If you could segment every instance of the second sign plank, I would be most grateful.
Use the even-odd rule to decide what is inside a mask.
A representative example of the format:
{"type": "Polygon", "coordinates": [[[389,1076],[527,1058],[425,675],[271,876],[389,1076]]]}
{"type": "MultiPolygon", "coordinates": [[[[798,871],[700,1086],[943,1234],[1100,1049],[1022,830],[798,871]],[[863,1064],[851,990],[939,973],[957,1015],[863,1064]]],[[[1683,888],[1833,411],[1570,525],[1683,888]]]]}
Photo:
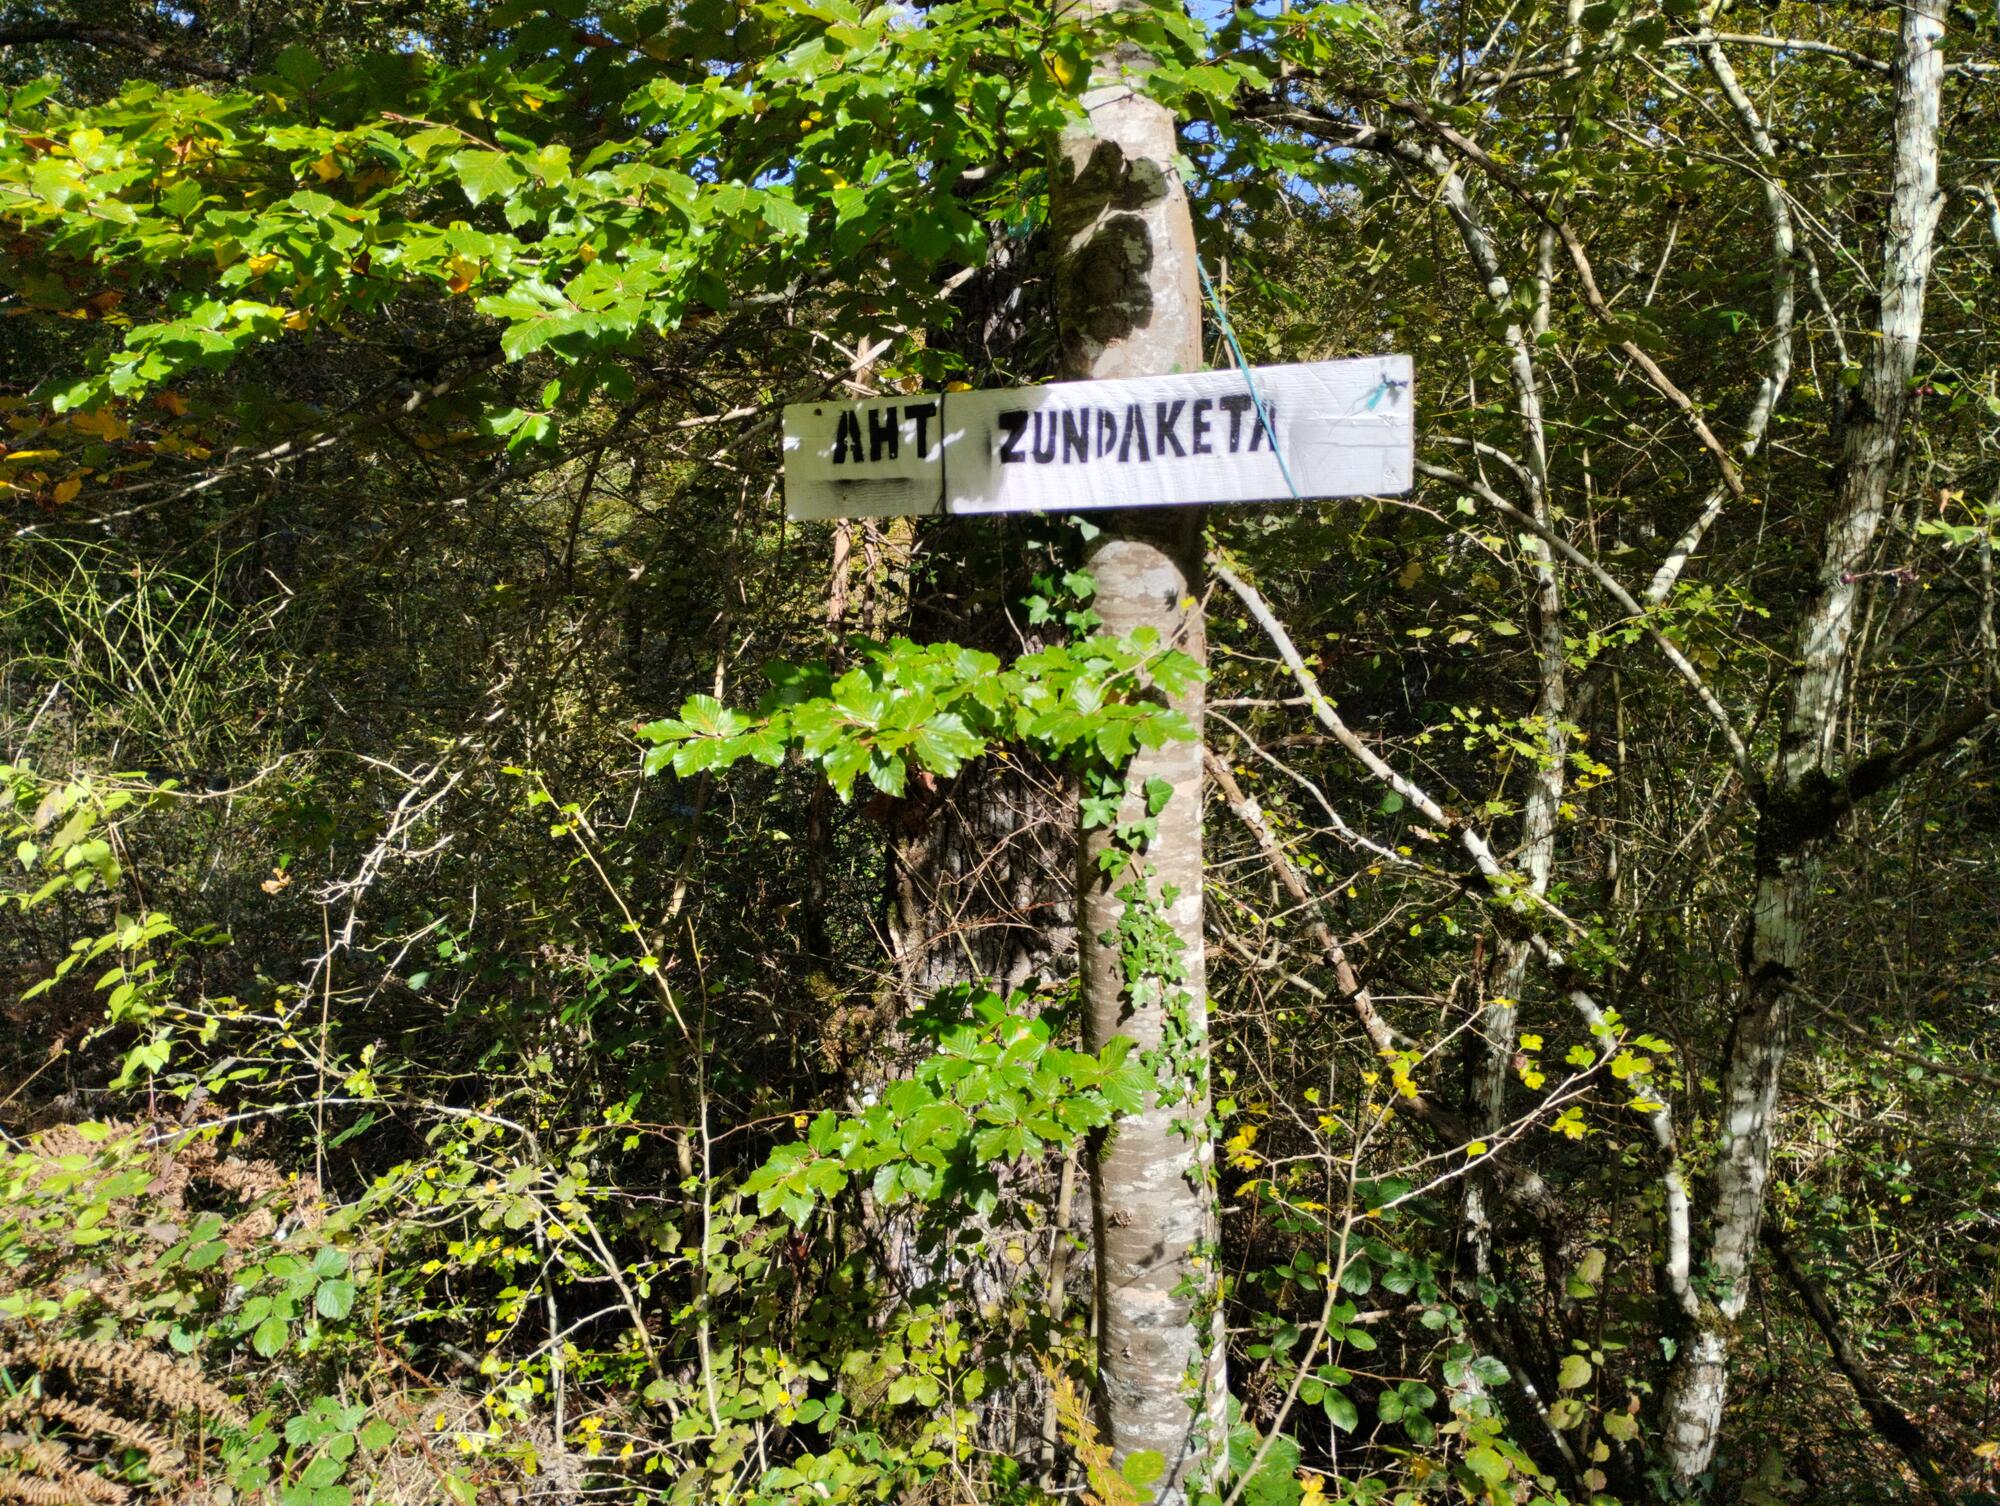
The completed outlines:
{"type": "Polygon", "coordinates": [[[792,519],[1055,511],[1396,494],[1411,485],[1413,444],[1412,367],[1408,356],[1388,355],[1351,360],[1254,368],[1255,393],[1240,371],[1048,385],[1024,389],[795,404],[784,410],[786,511],[792,519]]]}

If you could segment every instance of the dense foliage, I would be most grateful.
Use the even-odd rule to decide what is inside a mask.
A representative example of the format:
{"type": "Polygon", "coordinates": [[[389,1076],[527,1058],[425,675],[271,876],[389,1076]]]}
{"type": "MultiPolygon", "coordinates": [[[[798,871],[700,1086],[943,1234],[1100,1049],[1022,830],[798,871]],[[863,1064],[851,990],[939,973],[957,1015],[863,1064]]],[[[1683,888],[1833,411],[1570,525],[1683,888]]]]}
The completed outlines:
{"type": "Polygon", "coordinates": [[[1075,12],[986,0],[931,4],[0,0],[0,478],[8,530],[0,586],[0,1501],[1144,1501],[1165,1462],[1109,1448],[1094,1413],[1087,1147],[1151,1092],[1214,1110],[1185,1131],[1214,1145],[1230,1400],[1214,1502],[1979,1501],[2000,1494],[2000,1155],[1995,1092],[2000,301],[2000,18],[1940,0],[1436,0],[1075,12]],[[1081,518],[783,521],[777,412],[787,400],[1041,380],[1057,348],[1047,152],[1105,50],[1150,56],[1146,88],[1176,112],[1212,307],[1257,362],[1404,349],[1416,357],[1419,485],[1408,498],[1210,510],[1205,725],[1163,704],[1205,676],[1176,645],[1101,631],[1081,518]],[[1120,797],[1132,753],[1198,736],[1206,745],[1208,1041],[1087,1049],[1075,1019],[1075,829],[1107,832],[1130,989],[1173,992],[1190,975],[1146,882],[1167,786],[1120,797]],[[1914,37],[1936,22],[1942,67],[1927,87],[1914,37]]]}

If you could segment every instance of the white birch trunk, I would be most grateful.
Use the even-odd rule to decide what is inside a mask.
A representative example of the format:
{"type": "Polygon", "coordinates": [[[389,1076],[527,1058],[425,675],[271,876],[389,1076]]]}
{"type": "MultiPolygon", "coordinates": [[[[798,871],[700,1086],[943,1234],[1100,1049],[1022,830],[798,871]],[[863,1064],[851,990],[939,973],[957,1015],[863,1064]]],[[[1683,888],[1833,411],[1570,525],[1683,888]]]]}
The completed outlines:
{"type": "MultiPolygon", "coordinates": [[[[1159,777],[1174,788],[1148,852],[1155,894],[1173,891],[1164,914],[1180,941],[1186,980],[1135,1000],[1128,992],[1115,929],[1123,909],[1097,867],[1107,837],[1086,831],[1080,844],[1078,930],[1086,1032],[1092,1047],[1123,1033],[1149,1052],[1167,1043],[1188,1056],[1197,1084],[1192,1100],[1163,1105],[1155,1093],[1141,1113],[1121,1120],[1094,1146],[1090,1164],[1097,1292],[1100,1421],[1119,1463],[1144,1450],[1160,1454],[1166,1473],[1155,1487],[1158,1506],[1180,1506],[1226,1444],[1224,1355],[1218,1292],[1212,1148],[1207,1137],[1207,1046],[1203,925],[1202,758],[1199,740],[1139,753],[1128,771],[1132,788],[1159,777]],[[1184,988],[1187,1004],[1177,1024],[1166,1007],[1184,988]]],[[[1173,116],[1128,82],[1147,65],[1143,54],[1122,49],[1099,60],[1082,123],[1062,134],[1050,183],[1065,378],[1077,379],[1169,374],[1201,367],[1201,306],[1192,220],[1174,162],[1178,149],[1173,116]]],[[[1088,561],[1105,630],[1122,635],[1144,625],[1198,660],[1205,660],[1198,515],[1183,508],[1107,516],[1088,561]]],[[[1198,685],[1175,703],[1200,728],[1204,694],[1198,685]]],[[[1129,800],[1122,820],[1145,815],[1138,800],[1129,800]]],[[[1108,9],[1119,0],[1086,0],[1095,9],[1108,9]]]]}
{"type": "Polygon", "coordinates": [[[1755,893],[1745,938],[1735,1014],[1725,1059],[1708,1247],[1712,1300],[1703,1301],[1676,1354],[1663,1401],[1664,1448],[1677,1479],[1689,1483],[1709,1470],[1720,1434],[1734,1328],[1745,1307],[1771,1160],[1778,1089],[1788,1042],[1791,990],[1804,952],[1817,851],[1830,832],[1835,737],[1845,702],[1848,652],[1856,621],[1859,586],[1886,508],[1891,473],[1922,331],[1925,292],[1942,200],[1938,186],[1938,135],[1945,0],[1907,0],[1897,58],[1890,214],[1880,289],[1880,338],[1869,353],[1844,435],[1842,467],[1821,553],[1817,591],[1802,620],[1777,760],[1769,786],[1760,792],[1755,893]]]}
{"type": "MultiPolygon", "coordinates": [[[[1562,595],[1554,559],[1546,544],[1536,540],[1532,621],[1537,651],[1538,693],[1534,714],[1547,739],[1547,761],[1530,771],[1523,809],[1519,863],[1533,896],[1545,895],[1552,875],[1558,814],[1563,797],[1567,746],[1567,668],[1562,635],[1562,595]]],[[[1525,938],[1508,937],[1500,942],[1498,963],[1481,1017],[1480,1055],[1473,1071],[1472,1114],[1475,1131],[1490,1132],[1506,1121],[1505,1101],[1518,1032],[1518,1003],[1532,953],[1525,938]]],[[[1511,319],[1503,331],[1523,445],[1529,511],[1538,523],[1548,526],[1548,454],[1539,380],[1531,335],[1546,327],[1553,286],[1553,231],[1538,248],[1538,304],[1533,332],[1511,319]]],[[[1504,309],[1513,293],[1491,236],[1462,179],[1441,152],[1432,151],[1428,162],[1440,173],[1442,199],[1487,294],[1504,309]]],[[[1472,1267],[1482,1276],[1490,1269],[1492,1232],[1489,1181],[1477,1176],[1466,1179],[1461,1210],[1472,1267]]]]}

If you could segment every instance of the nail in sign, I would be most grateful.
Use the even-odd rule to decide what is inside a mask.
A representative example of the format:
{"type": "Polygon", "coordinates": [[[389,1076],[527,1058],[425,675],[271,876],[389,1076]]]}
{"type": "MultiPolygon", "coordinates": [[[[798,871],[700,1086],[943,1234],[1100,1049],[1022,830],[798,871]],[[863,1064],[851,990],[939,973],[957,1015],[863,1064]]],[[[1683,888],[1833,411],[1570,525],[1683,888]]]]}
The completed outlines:
{"type": "Polygon", "coordinates": [[[1113,507],[1269,501],[1310,498],[1401,493],[1411,486],[1413,451],[1412,365],[1408,356],[1394,355],[1253,370],[1262,416],[1241,371],[1057,384],[1022,389],[795,404],[783,414],[787,516],[797,519],[1088,510],[1113,507]]]}

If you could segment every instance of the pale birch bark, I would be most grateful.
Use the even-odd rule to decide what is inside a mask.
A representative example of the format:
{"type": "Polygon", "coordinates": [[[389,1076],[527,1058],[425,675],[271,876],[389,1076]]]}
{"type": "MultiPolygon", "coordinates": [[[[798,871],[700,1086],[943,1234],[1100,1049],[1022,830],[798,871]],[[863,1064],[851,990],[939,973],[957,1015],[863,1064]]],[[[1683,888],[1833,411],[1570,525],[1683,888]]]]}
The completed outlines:
{"type": "MultiPolygon", "coordinates": [[[[1549,976],[1557,981],[1591,1034],[1600,1057],[1607,1058],[1620,1049],[1614,1034],[1599,1029],[1607,1023],[1603,1011],[1571,967],[1565,954],[1544,933],[1549,920],[1574,932],[1578,928],[1543,896],[1526,895],[1519,871],[1507,867],[1472,825],[1455,822],[1429,793],[1396,770],[1357,737],[1325,695],[1286,630],[1257,591],[1228,568],[1217,563],[1213,572],[1238,598],[1269,639],[1300,688],[1313,715],[1372,776],[1397,793],[1436,826],[1452,832],[1494,891],[1493,904],[1509,906],[1512,919],[1549,976]]],[[[1691,1281],[1691,1204],[1671,1109],[1664,1102],[1641,1115],[1663,1157],[1662,1177],[1666,1228],[1663,1257],[1669,1292],[1679,1310],[1692,1316],[1696,1306],[1691,1281]]],[[[1549,1204],[1534,1173],[1511,1168],[1503,1173],[1508,1200],[1544,1211],[1549,1204]]],[[[1413,858],[1371,842],[1368,849],[1388,864],[1422,870],[1413,858]]]]}
{"type": "MultiPolygon", "coordinates": [[[[1534,717],[1545,741],[1545,757],[1529,771],[1521,824],[1520,863],[1529,893],[1538,897],[1546,893],[1553,869],[1557,820],[1563,796],[1567,741],[1567,667],[1562,638],[1562,594],[1555,563],[1546,544],[1537,538],[1532,563],[1534,592],[1531,610],[1538,681],[1534,717]]],[[[1523,940],[1504,936],[1499,944],[1499,963],[1481,1015],[1482,1049],[1473,1074],[1473,1114],[1478,1128],[1491,1130],[1505,1120],[1505,1099],[1518,1028],[1518,1000],[1531,956],[1523,940]]],[[[1548,457],[1540,387],[1530,331],[1511,319],[1503,332],[1515,394],[1515,408],[1525,450],[1530,509],[1539,522],[1548,522],[1548,457]]],[[[1435,148],[1428,156],[1442,176],[1442,197],[1468,255],[1497,306],[1507,307],[1512,291],[1491,238],[1459,175],[1435,148]]],[[[1461,1205],[1473,1268],[1482,1275],[1490,1268],[1491,1221],[1486,1178],[1468,1177],[1461,1205]]],[[[1552,283],[1553,235],[1550,231],[1540,267],[1537,326],[1545,328],[1552,283]]]]}
{"type": "MultiPolygon", "coordinates": [[[[1736,450],[1747,461],[1760,447],[1791,376],[1796,305],[1796,268],[1801,255],[1785,186],[1767,173],[1761,182],[1771,229],[1772,279],[1771,355],[1736,450]]],[[[1664,602],[1729,499],[1730,491],[1721,484],[1710,489],[1696,515],[1655,571],[1642,598],[1649,607],[1664,602]]],[[[1743,88],[1721,46],[1711,43],[1703,49],[1702,56],[1749,138],[1752,148],[1771,174],[1776,172],[1777,144],[1757,109],[1743,88]]]]}
{"type": "Polygon", "coordinates": [[[1804,952],[1818,848],[1834,825],[1835,738],[1846,697],[1847,662],[1864,572],[1882,519],[1922,329],[1924,300],[1942,199],[1938,186],[1938,134],[1945,0],[1909,0],[1903,11],[1897,60],[1889,217],[1880,286],[1880,338],[1866,356],[1859,390],[1845,426],[1841,470],[1821,552],[1817,590],[1802,619],[1775,767],[1759,799],[1755,891],[1745,936],[1734,1018],[1725,1057],[1707,1253],[1711,1287],[1675,1354],[1663,1401],[1663,1450],[1677,1479],[1689,1483],[1708,1471],[1720,1436],[1734,1329],[1748,1301],[1750,1264],[1757,1244],[1772,1150],[1778,1089],[1789,1038],[1791,990],[1804,952]]]}
{"type": "MultiPolygon", "coordinates": [[[[1090,1171],[1098,1309],[1099,1411],[1107,1440],[1121,1463],[1141,1451],[1158,1452],[1167,1467],[1154,1496],[1160,1506],[1181,1506],[1226,1441],[1226,1384],[1219,1295],[1212,1153],[1208,1135],[1206,1000],[1203,929],[1202,748],[1197,739],[1140,752],[1127,771],[1132,790],[1157,777],[1174,789],[1145,857],[1180,947],[1187,976],[1180,985],[1129,994],[1115,930],[1124,908],[1098,868],[1107,833],[1082,832],[1078,878],[1078,933],[1086,1034],[1093,1048],[1122,1033],[1148,1053],[1167,1047],[1189,1058],[1197,1081],[1191,1100],[1163,1104],[1158,1093],[1093,1144],[1090,1171]],[[1170,1006],[1184,988],[1187,1004],[1177,1024],[1170,1006]]],[[[1130,83],[1147,65],[1142,53],[1123,47],[1099,59],[1080,122],[1058,141],[1050,178],[1064,377],[1114,378],[1197,370],[1201,364],[1201,305],[1192,219],[1174,161],[1178,148],[1173,115],[1130,83]]],[[[1198,514],[1166,509],[1107,517],[1087,561],[1105,631],[1122,635],[1145,626],[1198,660],[1205,660],[1198,514]]],[[[1199,729],[1203,692],[1199,684],[1174,701],[1199,729]]],[[[1120,814],[1128,822],[1146,814],[1136,794],[1120,814]]],[[[1100,14],[1121,0],[1084,0],[1100,14]]]]}
{"type": "MultiPolygon", "coordinates": [[[[1553,868],[1556,825],[1563,794],[1568,739],[1566,665],[1562,640],[1560,581],[1547,545],[1538,538],[1534,547],[1532,623],[1539,685],[1533,714],[1546,740],[1546,759],[1530,771],[1522,818],[1520,866],[1529,892],[1538,897],[1546,892],[1553,868]]],[[[1553,285],[1554,230],[1548,230],[1539,245],[1537,310],[1530,327],[1510,318],[1502,332],[1525,460],[1513,470],[1523,482],[1532,514],[1546,525],[1548,517],[1548,452],[1540,382],[1534,355],[1534,338],[1547,328],[1553,285]]],[[[1531,957],[1524,943],[1515,937],[1501,938],[1496,973],[1481,1014],[1481,1051],[1472,1073],[1472,1114],[1478,1128],[1490,1130],[1505,1119],[1505,1098],[1518,1029],[1518,998],[1531,957]]],[[[1408,169],[1420,164],[1438,177],[1440,197],[1484,290],[1499,309],[1509,307],[1513,291],[1493,238],[1462,176],[1442,150],[1434,146],[1423,151],[1391,153],[1391,160],[1408,169]]],[[[1461,1210],[1471,1264],[1483,1276],[1490,1267],[1492,1230],[1488,1180],[1473,1176],[1465,1182],[1461,1210]]],[[[1580,6],[1572,5],[1572,33],[1580,6]]]]}

